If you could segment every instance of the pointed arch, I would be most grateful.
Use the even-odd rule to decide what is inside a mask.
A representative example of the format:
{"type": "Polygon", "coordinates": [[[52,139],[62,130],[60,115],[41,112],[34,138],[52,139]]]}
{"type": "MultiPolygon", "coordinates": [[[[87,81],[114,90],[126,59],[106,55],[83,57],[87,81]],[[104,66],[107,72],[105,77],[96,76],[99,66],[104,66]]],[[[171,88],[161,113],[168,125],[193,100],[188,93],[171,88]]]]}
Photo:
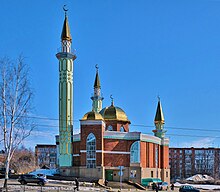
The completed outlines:
{"type": "Polygon", "coordinates": [[[86,164],[87,168],[95,168],[96,166],[96,138],[94,134],[92,133],[90,133],[87,138],[86,141],[86,164]]]}

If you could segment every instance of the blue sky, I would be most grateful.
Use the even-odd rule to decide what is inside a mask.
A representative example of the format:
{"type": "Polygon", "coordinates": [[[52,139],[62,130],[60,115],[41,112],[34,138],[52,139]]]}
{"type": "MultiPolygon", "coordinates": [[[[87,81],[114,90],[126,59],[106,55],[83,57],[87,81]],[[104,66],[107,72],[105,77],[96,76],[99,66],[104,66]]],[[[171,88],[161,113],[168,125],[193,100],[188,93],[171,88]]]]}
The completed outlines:
{"type": "Polygon", "coordinates": [[[77,57],[74,68],[74,107],[75,133],[79,127],[79,121],[85,113],[91,110],[92,103],[90,99],[93,89],[95,74],[95,65],[98,64],[104,100],[103,106],[110,105],[110,94],[114,97],[115,105],[123,108],[132,123],[130,127],[131,131],[140,131],[146,133],[151,133],[157,104],[157,96],[160,95],[166,123],[167,135],[170,139],[170,147],[194,146],[208,147],[220,145],[220,131],[219,127],[220,111],[220,66],[220,0],[104,0],[65,0],[61,1],[47,0],[30,1],[20,0],[2,0],[0,8],[1,25],[0,40],[0,57],[8,56],[15,59],[22,52],[31,68],[30,79],[35,95],[34,103],[35,109],[32,116],[50,118],[46,120],[36,118],[36,123],[40,125],[24,144],[31,146],[37,143],[54,143],[54,135],[58,133],[58,121],[52,119],[58,119],[58,61],[55,56],[60,46],[60,37],[64,18],[63,5],[67,3],[69,11],[68,15],[73,41],[72,46],[76,51],[77,57]]]}

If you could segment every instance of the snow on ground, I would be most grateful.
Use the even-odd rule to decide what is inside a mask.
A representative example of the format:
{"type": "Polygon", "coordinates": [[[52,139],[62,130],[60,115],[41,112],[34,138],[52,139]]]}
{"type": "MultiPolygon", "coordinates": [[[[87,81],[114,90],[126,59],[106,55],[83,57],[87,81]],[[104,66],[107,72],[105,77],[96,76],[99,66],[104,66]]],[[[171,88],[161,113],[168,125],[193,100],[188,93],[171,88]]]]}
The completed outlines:
{"type": "Polygon", "coordinates": [[[184,184],[181,184],[177,182],[173,185],[176,187],[179,187],[183,185],[189,185],[199,189],[210,190],[220,190],[220,185],[208,185],[194,184],[186,184],[188,183],[184,184]]]}
{"type": "MultiPolygon", "coordinates": [[[[74,189],[75,185],[73,186],[48,186],[42,187],[42,191],[58,190],[59,191],[74,191],[74,189]]],[[[14,191],[17,190],[23,190],[21,191],[26,190],[24,191],[32,190],[36,191],[40,190],[41,192],[41,187],[39,186],[32,186],[24,185],[26,186],[16,185],[11,185],[10,184],[9,189],[13,189],[14,191]]],[[[103,189],[91,187],[84,187],[80,186],[80,191],[103,191],[103,189]]]]}
{"type": "Polygon", "coordinates": [[[191,181],[201,181],[214,180],[211,176],[199,174],[197,174],[193,176],[186,179],[186,180],[191,181]]]}
{"type": "MultiPolygon", "coordinates": [[[[47,179],[48,183],[51,184],[60,184],[71,185],[75,185],[75,181],[71,181],[57,180],[51,180],[47,179]]],[[[95,184],[87,182],[79,182],[79,185],[83,186],[87,186],[91,187],[95,185],[95,184]]]]}

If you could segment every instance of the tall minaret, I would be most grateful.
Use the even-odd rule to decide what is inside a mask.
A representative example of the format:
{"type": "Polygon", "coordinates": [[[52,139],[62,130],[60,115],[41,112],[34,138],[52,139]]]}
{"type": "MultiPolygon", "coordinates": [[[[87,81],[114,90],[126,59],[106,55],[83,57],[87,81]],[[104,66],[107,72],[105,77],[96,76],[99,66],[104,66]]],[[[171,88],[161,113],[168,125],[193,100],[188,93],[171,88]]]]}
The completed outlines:
{"type": "Polygon", "coordinates": [[[155,136],[160,138],[164,138],[165,136],[166,130],[164,130],[164,126],[165,122],[163,113],[161,104],[160,99],[158,96],[158,103],[155,117],[154,121],[155,127],[157,129],[153,130],[155,136]]]}
{"type": "Polygon", "coordinates": [[[98,69],[98,65],[96,65],[96,75],[94,85],[94,93],[92,97],[91,98],[93,102],[92,106],[92,110],[98,113],[101,111],[102,107],[102,100],[104,99],[101,95],[101,87],[99,78],[98,69]]]}
{"type": "Polygon", "coordinates": [[[73,66],[73,62],[76,58],[75,54],[71,52],[71,46],[72,40],[66,12],[68,11],[64,8],[65,14],[65,18],[62,31],[61,38],[61,42],[62,48],[61,52],[57,53],[56,56],[59,61],[59,167],[67,167],[72,166],[72,149],[73,127],[73,66]]]}

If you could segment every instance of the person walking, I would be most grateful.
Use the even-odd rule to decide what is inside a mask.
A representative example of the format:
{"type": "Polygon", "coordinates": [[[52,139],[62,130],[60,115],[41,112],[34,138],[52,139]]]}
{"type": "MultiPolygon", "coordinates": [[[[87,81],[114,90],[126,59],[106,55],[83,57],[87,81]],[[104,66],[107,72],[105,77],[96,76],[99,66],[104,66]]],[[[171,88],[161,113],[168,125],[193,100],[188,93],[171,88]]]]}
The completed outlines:
{"type": "Polygon", "coordinates": [[[105,186],[109,185],[108,184],[108,180],[106,178],[105,180],[105,186]]]}
{"type": "Polygon", "coordinates": [[[152,186],[152,190],[155,190],[156,188],[156,183],[153,182],[152,186]]]}
{"type": "Polygon", "coordinates": [[[74,187],[74,192],[75,192],[75,190],[79,191],[79,183],[78,178],[75,178],[75,183],[76,187],[74,187]]]}
{"type": "Polygon", "coordinates": [[[155,188],[156,186],[155,191],[158,192],[159,188],[159,187],[157,182],[156,184],[155,188]]]}
{"type": "Polygon", "coordinates": [[[174,190],[174,184],[172,182],[171,186],[171,190],[174,190]]]}

